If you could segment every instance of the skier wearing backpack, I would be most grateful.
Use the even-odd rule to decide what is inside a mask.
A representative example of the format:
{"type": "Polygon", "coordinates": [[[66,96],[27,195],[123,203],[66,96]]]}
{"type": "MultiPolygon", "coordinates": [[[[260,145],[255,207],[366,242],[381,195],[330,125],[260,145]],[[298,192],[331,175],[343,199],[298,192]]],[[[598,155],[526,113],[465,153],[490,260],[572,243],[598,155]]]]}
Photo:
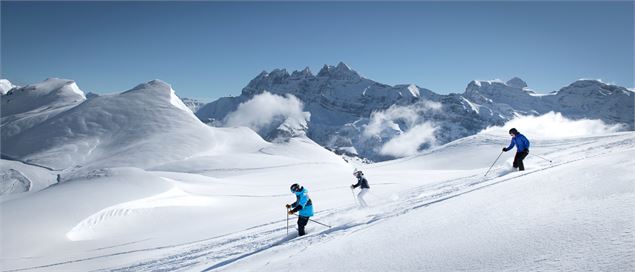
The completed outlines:
{"type": "Polygon", "coordinates": [[[356,169],[353,173],[353,174],[357,179],[357,183],[352,185],[351,184],[351,189],[353,189],[358,187],[362,188],[357,196],[357,198],[361,207],[368,207],[368,206],[364,199],[364,195],[367,193],[370,188],[368,182],[364,176],[362,171],[357,171],[356,169]]]}
{"type": "Polygon", "coordinates": [[[296,183],[290,186],[291,192],[295,194],[296,198],[295,202],[291,204],[286,204],[287,209],[293,208],[287,212],[291,215],[299,211],[298,220],[297,222],[298,226],[298,235],[301,236],[305,235],[305,227],[309,221],[309,217],[313,216],[313,209],[312,202],[308,195],[308,191],[303,187],[296,183]]]}
{"type": "Polygon", "coordinates": [[[524,158],[529,154],[529,149],[530,143],[528,139],[514,128],[509,130],[510,137],[512,135],[511,144],[507,147],[502,149],[502,151],[506,152],[510,150],[516,145],[517,152],[514,158],[513,165],[514,168],[518,168],[519,171],[523,171],[525,170],[523,162],[524,158]]]}

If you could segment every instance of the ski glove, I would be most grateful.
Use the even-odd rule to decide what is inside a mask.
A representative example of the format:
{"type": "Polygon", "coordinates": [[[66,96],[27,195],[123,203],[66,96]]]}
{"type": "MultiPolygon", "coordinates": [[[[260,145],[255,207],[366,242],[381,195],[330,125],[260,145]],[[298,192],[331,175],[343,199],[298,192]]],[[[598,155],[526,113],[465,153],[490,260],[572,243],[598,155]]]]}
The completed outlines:
{"type": "Polygon", "coordinates": [[[292,215],[296,212],[293,210],[289,210],[288,213],[290,215],[292,215]]]}
{"type": "Polygon", "coordinates": [[[350,188],[353,189],[356,187],[353,185],[351,185],[350,188]]]}
{"type": "Polygon", "coordinates": [[[508,149],[504,147],[502,150],[503,152],[507,152],[508,150],[508,149]]]}
{"type": "Polygon", "coordinates": [[[288,209],[291,208],[291,204],[286,204],[286,208],[288,209]]]}

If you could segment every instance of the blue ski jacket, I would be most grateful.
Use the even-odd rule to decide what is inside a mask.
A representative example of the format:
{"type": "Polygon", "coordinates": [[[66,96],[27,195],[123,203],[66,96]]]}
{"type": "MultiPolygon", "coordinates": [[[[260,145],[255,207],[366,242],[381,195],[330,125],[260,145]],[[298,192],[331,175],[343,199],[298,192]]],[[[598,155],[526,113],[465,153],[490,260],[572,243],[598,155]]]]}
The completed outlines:
{"type": "Polygon", "coordinates": [[[304,188],[299,192],[294,192],[296,196],[297,200],[292,204],[291,205],[294,211],[298,211],[299,209],[299,215],[305,217],[309,217],[314,215],[312,202],[308,195],[308,191],[304,188]]]}
{"type": "Polygon", "coordinates": [[[528,139],[523,135],[519,133],[512,138],[510,145],[507,148],[507,150],[511,150],[515,145],[517,149],[517,152],[521,152],[528,149],[530,145],[530,143],[528,139]]]}

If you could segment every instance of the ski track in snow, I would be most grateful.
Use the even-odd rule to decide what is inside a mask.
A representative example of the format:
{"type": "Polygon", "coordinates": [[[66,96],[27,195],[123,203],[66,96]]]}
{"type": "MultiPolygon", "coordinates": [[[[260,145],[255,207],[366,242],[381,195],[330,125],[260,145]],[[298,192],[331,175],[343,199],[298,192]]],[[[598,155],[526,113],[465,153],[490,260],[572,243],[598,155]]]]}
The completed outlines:
{"type": "MultiPolygon", "coordinates": [[[[308,235],[299,239],[295,239],[295,233],[289,236],[285,235],[285,220],[276,220],[239,231],[193,242],[126,251],[39,266],[16,269],[7,271],[19,271],[37,269],[57,268],[61,265],[134,254],[153,252],[154,257],[145,259],[138,262],[117,267],[100,268],[92,271],[169,271],[199,269],[203,266],[203,271],[212,271],[225,268],[232,264],[264,251],[284,247],[296,247],[302,250],[312,244],[331,240],[339,236],[368,228],[384,220],[403,215],[422,208],[502,183],[514,181],[518,178],[579,161],[611,154],[616,146],[631,147],[626,150],[635,150],[635,140],[619,138],[597,145],[590,137],[588,141],[578,144],[568,145],[566,149],[575,151],[573,159],[557,162],[558,157],[553,157],[554,164],[544,161],[536,164],[541,167],[523,172],[510,172],[501,167],[495,168],[487,178],[480,173],[411,188],[405,193],[400,194],[398,200],[381,199],[368,209],[359,211],[354,205],[343,208],[324,210],[316,213],[311,219],[334,226],[327,228],[311,222],[308,235]],[[347,219],[346,215],[352,212],[363,214],[363,218],[347,219]]],[[[562,153],[563,149],[541,154],[547,156],[562,153]]],[[[295,226],[295,216],[290,222],[290,226],[295,226]]],[[[267,197],[267,196],[245,196],[240,197],[267,197]]],[[[268,197],[279,197],[277,194],[268,197]]],[[[130,242],[137,243],[142,241],[130,242]]],[[[100,248],[93,251],[104,249],[100,248]]]]}

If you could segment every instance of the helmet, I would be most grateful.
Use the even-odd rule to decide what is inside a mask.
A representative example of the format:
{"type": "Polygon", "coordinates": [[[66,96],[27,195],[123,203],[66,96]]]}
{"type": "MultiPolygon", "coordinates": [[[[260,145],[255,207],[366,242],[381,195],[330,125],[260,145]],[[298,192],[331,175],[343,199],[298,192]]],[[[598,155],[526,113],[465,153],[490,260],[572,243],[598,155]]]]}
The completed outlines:
{"type": "Polygon", "coordinates": [[[355,169],[353,173],[353,175],[357,177],[358,176],[364,175],[362,174],[364,173],[360,170],[355,169]]]}
{"type": "Polygon", "coordinates": [[[291,192],[293,192],[293,193],[301,191],[301,186],[299,184],[295,183],[291,185],[290,188],[291,192]]]}
{"type": "Polygon", "coordinates": [[[509,134],[514,134],[514,135],[518,134],[518,133],[517,129],[513,128],[509,130],[509,134]]]}

